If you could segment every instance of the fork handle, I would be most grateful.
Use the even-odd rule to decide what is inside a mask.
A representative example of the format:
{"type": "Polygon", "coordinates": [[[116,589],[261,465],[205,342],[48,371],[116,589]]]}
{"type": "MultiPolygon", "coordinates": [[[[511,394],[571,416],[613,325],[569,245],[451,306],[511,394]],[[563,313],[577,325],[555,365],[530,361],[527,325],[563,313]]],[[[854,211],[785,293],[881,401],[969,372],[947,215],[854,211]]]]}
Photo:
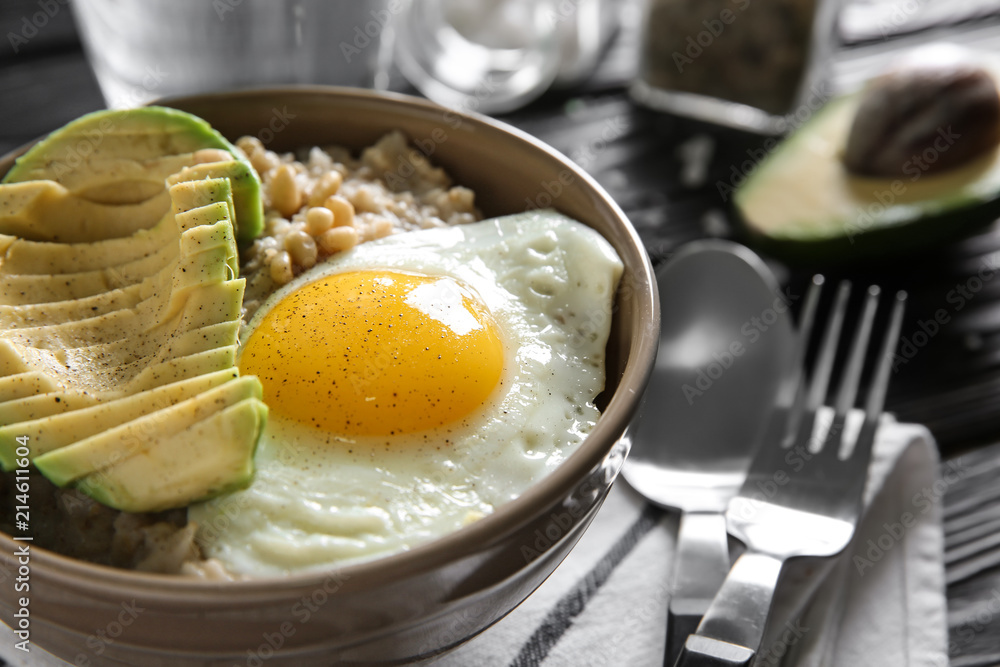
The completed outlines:
{"type": "Polygon", "coordinates": [[[674,667],[749,667],[759,650],[778,579],[785,560],[769,555],[748,550],[739,557],[705,615],[696,633],[688,638],[674,667]]]}
{"type": "Polygon", "coordinates": [[[721,512],[684,512],[680,519],[677,544],[677,554],[674,563],[670,602],[668,608],[668,628],[665,666],[673,665],[688,636],[695,632],[701,620],[726,577],[730,567],[726,520],[721,512]]]}

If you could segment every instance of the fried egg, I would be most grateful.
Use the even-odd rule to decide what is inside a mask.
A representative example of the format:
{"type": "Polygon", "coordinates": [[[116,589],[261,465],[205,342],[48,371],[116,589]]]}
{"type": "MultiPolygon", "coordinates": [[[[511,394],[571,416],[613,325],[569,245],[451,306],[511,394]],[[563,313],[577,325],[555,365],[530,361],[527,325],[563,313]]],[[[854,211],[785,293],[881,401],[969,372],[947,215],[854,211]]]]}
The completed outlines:
{"type": "Polygon", "coordinates": [[[239,369],[260,378],[270,413],[255,454],[256,476],[250,487],[189,508],[189,518],[198,524],[202,551],[237,573],[264,576],[346,564],[402,551],[461,528],[514,498],[554,469],[581,443],[600,415],[593,402],[604,386],[604,358],[614,295],[623,267],[612,247],[595,231],[559,214],[546,210],[458,226],[405,233],[364,244],[314,267],[273,294],[256,312],[241,338],[239,369]]]}

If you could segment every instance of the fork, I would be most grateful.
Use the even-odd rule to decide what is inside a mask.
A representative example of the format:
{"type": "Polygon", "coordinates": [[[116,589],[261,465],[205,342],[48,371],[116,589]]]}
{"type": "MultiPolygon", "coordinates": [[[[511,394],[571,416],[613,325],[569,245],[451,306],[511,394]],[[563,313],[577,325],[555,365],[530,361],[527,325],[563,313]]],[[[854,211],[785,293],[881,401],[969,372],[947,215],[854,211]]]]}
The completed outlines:
{"type": "Polygon", "coordinates": [[[906,294],[897,292],[876,359],[861,423],[851,414],[858,392],[880,292],[877,286],[869,286],[832,407],[823,405],[831,377],[851,288],[847,281],[840,283],[820,345],[808,389],[805,380],[805,360],[824,277],[814,276],[803,309],[796,352],[796,369],[781,389],[775,413],[741,490],[727,507],[728,532],[745,543],[747,550],[738,558],[694,634],[688,637],[675,667],[750,666],[759,651],[779,575],[786,560],[795,556],[832,557],[842,552],[852,538],[857,523],[872,450],[889,381],[893,355],[899,337],[906,294]]]}

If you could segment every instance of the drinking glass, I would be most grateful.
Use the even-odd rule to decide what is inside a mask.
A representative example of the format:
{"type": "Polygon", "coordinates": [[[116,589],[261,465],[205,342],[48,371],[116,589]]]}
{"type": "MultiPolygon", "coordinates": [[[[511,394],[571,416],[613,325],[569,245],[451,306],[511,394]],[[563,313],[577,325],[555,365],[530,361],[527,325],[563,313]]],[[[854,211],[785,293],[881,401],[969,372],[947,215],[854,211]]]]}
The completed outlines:
{"type": "Polygon", "coordinates": [[[158,97],[273,84],[334,84],[367,87],[385,87],[393,20],[403,7],[403,0],[76,0],[72,4],[87,56],[109,107],[122,108],[138,106],[158,97]]]}
{"type": "Polygon", "coordinates": [[[618,24],[619,3],[614,0],[410,0],[401,12],[397,23],[396,64],[409,81],[425,95],[441,104],[466,111],[500,113],[516,109],[538,96],[553,84],[572,85],[590,74],[618,24]]]}

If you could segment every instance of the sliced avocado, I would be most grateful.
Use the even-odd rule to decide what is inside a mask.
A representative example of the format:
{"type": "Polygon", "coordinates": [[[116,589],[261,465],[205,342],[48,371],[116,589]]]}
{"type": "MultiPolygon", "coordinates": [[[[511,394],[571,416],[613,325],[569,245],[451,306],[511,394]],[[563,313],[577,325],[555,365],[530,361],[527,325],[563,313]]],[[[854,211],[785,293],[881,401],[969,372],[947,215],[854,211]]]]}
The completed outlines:
{"type": "Polygon", "coordinates": [[[133,276],[133,280],[116,283],[119,276],[104,270],[61,275],[0,275],[0,304],[11,306],[31,305],[67,301],[91,297],[135,283],[137,276],[133,276]]]}
{"type": "Polygon", "coordinates": [[[50,180],[61,184],[80,199],[103,204],[138,204],[160,196],[165,187],[165,178],[180,173],[172,182],[228,177],[236,194],[234,225],[240,242],[247,242],[258,236],[264,228],[259,177],[245,156],[201,118],[173,109],[155,106],[121,111],[102,111],[86,115],[55,131],[19,158],[3,179],[3,183],[50,180]]]}
{"type": "Polygon", "coordinates": [[[114,367],[104,367],[93,370],[88,374],[88,387],[101,394],[117,398],[150,390],[163,385],[221,370],[231,370],[235,367],[236,345],[207,350],[178,358],[160,361],[143,360],[114,367]]]}
{"type": "Polygon", "coordinates": [[[57,391],[10,400],[0,403],[0,424],[8,425],[37,419],[51,415],[63,413],[91,406],[99,402],[91,395],[80,392],[66,391],[57,391]]]}
{"type": "Polygon", "coordinates": [[[151,391],[132,395],[60,414],[0,427],[0,461],[13,463],[17,436],[27,436],[32,444],[31,454],[35,457],[71,444],[82,439],[183,401],[238,377],[236,370],[224,370],[202,375],[159,387],[151,391]]]}
{"type": "MultiPolygon", "coordinates": [[[[0,275],[0,305],[19,305],[80,299],[136,283],[168,266],[169,259],[178,255],[179,244],[165,239],[158,250],[153,253],[122,264],[113,264],[101,269],[77,273],[13,275],[0,275]]],[[[197,202],[198,210],[209,208],[200,217],[188,218],[185,222],[192,223],[196,220],[207,222],[214,220],[214,215],[221,211],[217,204],[232,207],[227,181],[216,179],[202,184],[195,182],[180,184],[186,187],[175,186],[180,197],[197,202]],[[210,200],[214,196],[224,198],[224,202],[210,200]]],[[[235,273],[238,260],[235,245],[232,240],[231,223],[224,220],[225,224],[204,225],[185,230],[180,237],[187,251],[196,251],[198,247],[214,249],[225,243],[229,248],[225,262],[235,273]]],[[[186,263],[180,273],[191,269],[186,263]]],[[[144,236],[135,241],[145,244],[144,236]]],[[[104,255],[110,261],[114,256],[104,255]]]]}
{"type": "MultiPolygon", "coordinates": [[[[88,477],[81,489],[120,509],[151,509],[182,506],[246,482],[252,472],[252,455],[264,411],[259,383],[255,377],[239,378],[234,364],[245,280],[238,279],[232,180],[226,177],[179,182],[163,192],[170,199],[169,211],[156,228],[114,241],[31,243],[5,236],[0,241],[5,253],[18,243],[13,264],[0,270],[0,346],[0,372],[10,377],[0,387],[10,399],[0,404],[0,464],[10,464],[16,436],[30,431],[39,435],[35,458],[63,475],[61,483],[88,477]],[[174,482],[158,486],[149,479],[128,477],[160,468],[169,449],[156,449],[154,455],[131,455],[135,448],[158,442],[187,452],[174,482]],[[59,273],[14,273],[19,266],[65,258],[81,270],[59,273]],[[178,431],[195,432],[233,437],[224,443],[204,439],[173,444],[178,431]],[[251,398],[249,406],[216,419],[229,406],[251,398]],[[215,386],[211,378],[222,378],[236,387],[215,386]],[[111,473],[109,484],[92,484],[95,474],[102,480],[111,473]],[[74,469],[82,462],[93,466],[74,469]]],[[[82,177],[74,181],[92,195],[103,187],[82,177]]],[[[232,174],[246,179],[257,175],[225,163],[232,174]]],[[[23,219],[43,229],[32,212],[23,219]]]]}
{"type": "Polygon", "coordinates": [[[221,283],[203,286],[192,292],[185,307],[182,321],[179,325],[186,330],[190,330],[224,321],[230,321],[238,318],[242,307],[242,301],[245,285],[245,279],[228,280],[221,283]]]}
{"type": "Polygon", "coordinates": [[[175,214],[175,220],[178,227],[182,232],[201,227],[210,227],[222,222],[230,222],[229,216],[230,214],[228,202],[219,201],[175,214]]]}
{"type": "Polygon", "coordinates": [[[163,344],[161,359],[166,360],[182,357],[217,348],[227,348],[238,344],[238,338],[240,327],[240,321],[224,321],[185,332],[173,337],[163,344]]]}
{"type": "Polygon", "coordinates": [[[187,167],[166,179],[169,186],[188,181],[204,181],[208,179],[224,178],[230,181],[235,212],[234,224],[238,240],[248,242],[260,235],[264,225],[264,217],[259,178],[255,171],[248,163],[236,160],[231,160],[224,162],[208,163],[187,167]]]}
{"type": "MultiPolygon", "coordinates": [[[[0,305],[0,328],[23,328],[55,324],[102,315],[115,310],[136,307],[141,302],[157,296],[167,298],[176,263],[172,263],[142,282],[80,298],[19,305],[0,305]]],[[[228,223],[219,223],[194,230],[181,238],[182,253],[195,253],[202,250],[208,250],[232,242],[231,230],[227,231],[228,223]]],[[[10,299],[26,300],[30,298],[58,298],[50,291],[38,296],[35,284],[23,294],[15,293],[10,299]]],[[[234,253],[227,261],[231,270],[236,273],[236,255],[234,253]]],[[[22,285],[27,285],[31,281],[22,281],[22,285]]]]}
{"type": "Polygon", "coordinates": [[[199,181],[185,181],[170,186],[168,191],[171,199],[175,215],[220,202],[226,202],[229,210],[228,218],[232,221],[235,217],[235,205],[233,200],[232,187],[229,180],[225,178],[212,178],[199,181]]]}
{"type": "MultiPolygon", "coordinates": [[[[141,416],[32,459],[35,464],[55,485],[62,486],[96,471],[145,452],[156,440],[171,436],[247,398],[260,398],[262,389],[256,377],[248,376],[234,379],[162,409],[141,416]]],[[[210,451],[221,444],[213,439],[202,441],[201,448],[210,451]],[[213,446],[204,447],[206,442],[213,446]]]]}
{"type": "Polygon", "coordinates": [[[149,440],[145,447],[131,456],[78,480],[73,486],[102,503],[131,512],[150,512],[185,506],[188,502],[178,503],[178,497],[198,501],[246,487],[253,478],[253,456],[258,438],[267,418],[267,407],[260,399],[250,398],[235,404],[173,435],[149,440]],[[215,446],[206,450],[197,443],[216,442],[215,446]]]}
{"type": "Polygon", "coordinates": [[[234,156],[229,151],[221,149],[204,149],[191,153],[160,156],[146,160],[139,160],[126,157],[110,157],[87,159],[86,167],[66,172],[56,180],[73,194],[87,200],[109,204],[127,204],[140,202],[163,191],[166,178],[189,166],[204,163],[233,160],[234,156]]]}
{"type": "Polygon", "coordinates": [[[143,162],[165,157],[192,153],[201,149],[210,148],[222,149],[240,159],[240,153],[204,120],[184,112],[164,107],[150,106],[135,109],[98,111],[83,116],[54,131],[18,158],[15,164],[3,179],[4,183],[49,179],[59,181],[78,171],[87,171],[92,161],[125,159],[143,162]]]}
{"type": "MultiPolygon", "coordinates": [[[[92,336],[93,343],[106,343],[134,336],[167,335],[175,328],[185,331],[221,321],[233,310],[232,298],[238,289],[235,285],[221,293],[213,289],[229,281],[232,275],[231,262],[234,255],[231,247],[221,246],[205,249],[192,255],[180,258],[153,279],[144,281],[140,288],[143,299],[132,308],[119,316],[114,310],[106,315],[116,316],[117,337],[102,331],[107,323],[98,317],[80,319],[75,322],[22,331],[16,334],[26,341],[30,335],[31,344],[41,348],[52,348],[57,339],[65,347],[80,347],[69,342],[92,336]],[[220,296],[220,301],[207,303],[204,298],[209,295],[220,296]],[[187,319],[176,320],[178,313],[191,311],[187,319]],[[62,332],[72,330],[72,334],[67,336],[62,332]],[[200,291],[211,290],[199,296],[200,291]],[[47,337],[51,342],[45,343],[47,337]]],[[[242,286],[237,291],[242,294],[242,286]]]]}
{"type": "MultiPolygon", "coordinates": [[[[0,331],[0,336],[37,349],[66,350],[130,339],[137,336],[166,336],[176,326],[186,331],[193,327],[191,322],[202,321],[206,313],[204,309],[190,306],[190,293],[202,287],[213,286],[227,280],[231,272],[228,262],[229,250],[223,246],[203,251],[179,261],[172,275],[172,285],[165,303],[160,299],[156,299],[155,311],[149,316],[142,302],[134,309],[117,310],[98,316],[57,324],[0,331]],[[189,308],[195,311],[175,325],[173,316],[189,308]]],[[[218,313],[230,313],[219,305],[212,310],[218,313]]]]}
{"type": "Polygon", "coordinates": [[[110,343],[90,345],[67,350],[64,356],[67,363],[77,367],[84,367],[99,359],[102,367],[123,370],[125,366],[142,362],[148,365],[221,347],[227,347],[237,343],[240,323],[236,321],[225,321],[189,330],[173,326],[154,330],[142,336],[142,340],[137,342],[128,337],[110,343]]]}
{"type": "Polygon", "coordinates": [[[156,252],[126,263],[101,269],[76,273],[54,274],[0,275],[0,303],[7,305],[23,305],[85,298],[137,283],[171,265],[176,259],[179,250],[178,241],[166,243],[156,252]]]}
{"type": "Polygon", "coordinates": [[[0,377],[0,403],[39,394],[56,391],[57,387],[49,376],[39,371],[31,371],[22,373],[0,377]]]}
{"type": "Polygon", "coordinates": [[[193,286],[179,313],[158,329],[144,328],[149,319],[133,310],[114,311],[101,317],[69,322],[42,330],[10,330],[0,333],[0,344],[15,341],[22,345],[34,344],[31,350],[59,355],[59,365],[74,368],[74,378],[85,372],[90,389],[113,392],[125,381],[134,392],[194,374],[219,370],[234,365],[233,347],[215,354],[203,369],[196,363],[179,376],[170,362],[174,358],[193,354],[197,346],[206,342],[197,340],[197,335],[208,335],[207,341],[213,341],[220,337],[235,344],[240,311],[245,280],[237,279],[216,284],[193,286]],[[158,339],[163,347],[156,355],[135,361],[126,361],[129,341],[140,346],[139,339],[158,339]],[[207,329],[215,325],[229,323],[231,328],[207,329]],[[172,332],[177,334],[175,344],[170,344],[172,332]]]}
{"type": "Polygon", "coordinates": [[[225,245],[214,248],[210,248],[182,258],[178,264],[178,269],[173,276],[173,290],[180,291],[196,286],[215,284],[234,278],[231,263],[235,255],[225,245]]]}
{"type": "Polygon", "coordinates": [[[140,230],[130,236],[102,241],[79,243],[60,243],[29,241],[17,238],[9,245],[4,256],[0,258],[0,274],[63,274],[90,271],[135,261],[158,251],[164,244],[177,240],[177,224],[172,213],[167,213],[153,228],[140,230]]]}
{"type": "MultiPolygon", "coordinates": [[[[226,321],[237,321],[242,304],[242,296],[245,283],[244,278],[217,283],[209,282],[193,282],[186,285],[175,285],[174,290],[170,292],[170,300],[164,306],[156,305],[153,300],[140,303],[136,309],[141,319],[147,308],[153,309],[162,315],[170,311],[172,318],[169,322],[159,326],[161,330],[188,331],[226,321]]],[[[227,271],[227,267],[223,264],[215,267],[215,274],[209,277],[214,279],[227,271]]]]}
{"type": "MultiPolygon", "coordinates": [[[[186,228],[180,239],[181,255],[192,255],[198,252],[223,245],[232,248],[236,246],[231,244],[233,234],[231,225],[226,218],[213,224],[209,223],[213,216],[219,213],[227,207],[224,203],[218,203],[189,211],[181,215],[191,215],[198,216],[202,223],[199,227],[186,228]]],[[[238,253],[234,252],[226,259],[234,279],[239,273],[239,260],[238,253]]]]}
{"type": "MultiPolygon", "coordinates": [[[[34,326],[101,314],[118,307],[132,307],[140,300],[138,287],[133,285],[97,292],[89,296],[72,296],[113,286],[117,282],[128,282],[146,274],[158,265],[163,264],[158,273],[145,280],[170,277],[158,274],[173,271],[175,266],[163,262],[180,249],[181,254],[189,254],[227,244],[233,248],[231,226],[226,220],[200,228],[194,228],[181,235],[181,246],[177,242],[177,227],[171,216],[154,230],[140,232],[129,238],[90,244],[69,244],[39,243],[19,241],[11,247],[8,261],[16,250],[16,261],[0,264],[0,282],[6,269],[12,264],[19,268],[37,264],[43,266],[50,262],[92,269],[87,271],[49,275],[43,272],[12,275],[6,285],[12,293],[7,295],[7,301],[15,305],[0,305],[0,326],[34,326]],[[33,304],[24,303],[35,299],[44,300],[33,304]]],[[[155,293],[165,288],[166,283],[145,288],[144,293],[155,293]]],[[[226,203],[220,203],[221,209],[226,210],[226,203]]]]}
{"type": "Polygon", "coordinates": [[[73,195],[61,185],[53,181],[42,180],[0,185],[0,233],[35,241],[66,243],[83,243],[130,236],[137,231],[154,227],[170,209],[170,196],[163,190],[153,197],[136,204],[111,205],[93,202],[73,195]]]}
{"type": "Polygon", "coordinates": [[[22,346],[38,350],[59,351],[81,347],[86,345],[113,342],[136,331],[136,314],[130,310],[117,310],[100,316],[53,325],[31,328],[11,329],[0,332],[0,338],[12,341],[22,346]]]}
{"type": "Polygon", "coordinates": [[[136,284],[79,299],[18,306],[0,305],[0,329],[30,327],[61,323],[101,315],[116,310],[133,307],[143,299],[140,293],[142,284],[136,284]]]}
{"type": "Polygon", "coordinates": [[[36,369],[30,367],[27,362],[23,359],[16,345],[9,341],[0,338],[0,377],[29,372],[36,369]]]}
{"type": "MultiPolygon", "coordinates": [[[[240,307],[245,281],[241,279],[231,280],[233,255],[232,245],[211,247],[206,240],[202,250],[180,260],[174,265],[171,273],[161,273],[141,285],[142,300],[133,308],[141,321],[157,321],[161,323],[150,326],[158,326],[170,319],[182,308],[217,313],[219,318],[229,318],[234,309],[240,307]]],[[[223,320],[215,318],[212,322],[205,321],[199,326],[223,320]]],[[[228,238],[232,241],[231,230],[228,238]]]]}
{"type": "Polygon", "coordinates": [[[68,362],[82,365],[95,358],[103,359],[106,372],[120,381],[141,382],[140,377],[156,370],[172,360],[211,351],[216,348],[229,349],[237,344],[240,322],[232,315],[239,312],[241,301],[237,297],[242,291],[242,281],[231,281],[240,289],[218,290],[208,294],[196,294],[189,298],[175,318],[160,328],[147,332],[144,336],[151,344],[131,347],[124,339],[103,345],[67,350],[64,355],[68,362]]]}
{"type": "MultiPolygon", "coordinates": [[[[752,242],[765,252],[795,263],[816,263],[872,257],[931,247],[1000,217],[1000,149],[994,149],[960,167],[937,173],[924,173],[915,162],[904,167],[906,175],[898,178],[861,177],[846,170],[841,157],[858,102],[857,96],[849,96],[832,101],[766,157],[733,195],[737,213],[752,242]]],[[[947,130],[941,140],[947,142],[947,130]]]]}
{"type": "MultiPolygon", "coordinates": [[[[20,359],[23,365],[23,372],[37,370],[50,375],[59,389],[70,388],[86,392],[88,388],[74,386],[70,387],[63,381],[62,374],[66,369],[61,359],[62,351],[40,350],[20,345],[13,341],[0,339],[0,357],[5,356],[5,349],[8,345],[20,359]]],[[[4,361],[0,359],[0,365],[4,361]]]]}
{"type": "Polygon", "coordinates": [[[228,347],[218,348],[150,365],[145,365],[141,371],[128,381],[126,387],[129,392],[135,392],[146,391],[162,385],[203,374],[221,370],[230,370],[235,367],[237,345],[228,347]]]}

